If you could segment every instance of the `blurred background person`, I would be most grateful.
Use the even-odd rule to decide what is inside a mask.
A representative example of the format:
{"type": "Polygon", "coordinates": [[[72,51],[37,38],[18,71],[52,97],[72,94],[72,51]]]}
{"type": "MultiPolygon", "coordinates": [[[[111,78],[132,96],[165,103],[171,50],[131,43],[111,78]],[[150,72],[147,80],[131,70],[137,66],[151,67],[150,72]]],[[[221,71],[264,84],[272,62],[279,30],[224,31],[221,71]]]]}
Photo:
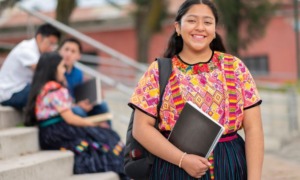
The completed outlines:
{"type": "Polygon", "coordinates": [[[75,156],[74,173],[77,174],[113,171],[119,174],[121,178],[127,179],[123,172],[123,144],[120,138],[116,132],[108,128],[99,127],[99,124],[80,117],[72,112],[72,99],[67,88],[65,86],[65,78],[64,74],[66,70],[63,58],[56,52],[50,52],[42,55],[38,63],[33,79],[26,111],[25,122],[25,126],[31,126],[38,125],[39,129],[39,140],[41,149],[46,150],[70,150],[74,152],[75,156]]]}
{"type": "Polygon", "coordinates": [[[55,49],[60,38],[61,34],[56,28],[49,24],[44,24],[39,26],[36,32],[35,37],[29,40],[24,40],[17,45],[8,55],[3,64],[0,70],[0,101],[1,105],[6,106],[11,106],[15,108],[20,110],[26,105],[28,96],[30,89],[30,85],[35,68],[39,58],[41,54],[47,52],[55,50],[55,49]]]}
{"type": "MultiPolygon", "coordinates": [[[[74,98],[74,88],[78,85],[84,81],[84,76],[83,72],[74,66],[74,63],[79,60],[80,60],[82,51],[82,46],[80,42],[76,39],[74,38],[68,38],[64,40],[63,41],[59,48],[59,52],[64,58],[66,69],[65,75],[67,83],[67,87],[69,91],[73,98],[74,98]]],[[[79,102],[78,101],[77,105],[72,108],[73,112],[78,115],[82,117],[101,114],[109,112],[109,109],[107,103],[103,100],[100,104],[92,105],[88,100],[84,100],[79,102]]],[[[108,118],[107,124],[108,122],[107,127],[111,127],[111,122],[108,118]]]]}

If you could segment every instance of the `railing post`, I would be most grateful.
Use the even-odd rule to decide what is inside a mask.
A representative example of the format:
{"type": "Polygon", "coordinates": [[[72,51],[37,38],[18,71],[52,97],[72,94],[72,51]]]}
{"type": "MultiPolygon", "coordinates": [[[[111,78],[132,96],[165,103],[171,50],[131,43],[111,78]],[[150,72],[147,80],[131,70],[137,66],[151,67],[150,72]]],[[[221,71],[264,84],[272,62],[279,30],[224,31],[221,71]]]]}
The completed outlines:
{"type": "Polygon", "coordinates": [[[299,132],[298,115],[298,104],[297,102],[298,98],[298,94],[296,88],[289,88],[287,92],[288,100],[287,104],[288,108],[288,112],[289,130],[291,134],[292,135],[297,134],[299,132]]]}

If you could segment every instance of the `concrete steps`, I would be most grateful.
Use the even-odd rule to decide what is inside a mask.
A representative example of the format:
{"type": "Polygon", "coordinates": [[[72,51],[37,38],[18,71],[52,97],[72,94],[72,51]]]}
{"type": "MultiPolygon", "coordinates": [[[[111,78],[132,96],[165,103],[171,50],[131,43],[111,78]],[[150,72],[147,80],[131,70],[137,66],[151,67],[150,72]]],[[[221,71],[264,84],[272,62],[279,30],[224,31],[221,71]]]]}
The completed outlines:
{"type": "Polygon", "coordinates": [[[22,123],[23,121],[23,115],[20,111],[16,111],[14,108],[8,107],[4,106],[6,107],[0,105],[0,130],[3,129],[9,128],[10,127],[14,127],[22,123]]]}
{"type": "Polygon", "coordinates": [[[87,174],[79,175],[74,175],[66,179],[60,179],[63,180],[118,180],[119,178],[117,174],[113,172],[106,172],[104,173],[87,174]]]}
{"type": "Polygon", "coordinates": [[[0,180],[73,180],[118,180],[119,178],[117,174],[113,172],[97,173],[93,174],[73,175],[74,154],[70,151],[41,151],[39,147],[38,136],[38,128],[34,127],[15,127],[22,124],[22,113],[18,112],[12,108],[0,106],[0,180]]]}
{"type": "Polygon", "coordinates": [[[1,130],[0,131],[0,159],[5,159],[17,156],[24,155],[30,153],[38,152],[39,150],[38,133],[38,129],[33,127],[22,127],[17,128],[12,128],[1,130]]]}
{"type": "Polygon", "coordinates": [[[110,110],[114,116],[112,124],[113,125],[113,129],[119,134],[122,139],[123,142],[127,141],[126,140],[126,136],[128,125],[130,118],[132,110],[127,104],[128,104],[130,97],[130,96],[119,91],[112,89],[106,89],[104,93],[105,95],[105,100],[108,104],[110,110]]]}
{"type": "Polygon", "coordinates": [[[42,151],[31,154],[25,156],[21,156],[0,161],[0,179],[3,180],[45,180],[62,179],[70,177],[72,175],[74,158],[73,157],[73,153],[68,151],[63,152],[59,151],[42,151]]]}
{"type": "Polygon", "coordinates": [[[0,160],[0,179],[3,180],[14,180],[12,179],[21,180],[81,180],[100,180],[119,180],[117,173],[110,172],[90,174],[76,175],[72,175],[73,167],[74,156],[72,152],[68,151],[41,151],[33,154],[28,154],[24,156],[16,157],[4,160],[0,160]]]}

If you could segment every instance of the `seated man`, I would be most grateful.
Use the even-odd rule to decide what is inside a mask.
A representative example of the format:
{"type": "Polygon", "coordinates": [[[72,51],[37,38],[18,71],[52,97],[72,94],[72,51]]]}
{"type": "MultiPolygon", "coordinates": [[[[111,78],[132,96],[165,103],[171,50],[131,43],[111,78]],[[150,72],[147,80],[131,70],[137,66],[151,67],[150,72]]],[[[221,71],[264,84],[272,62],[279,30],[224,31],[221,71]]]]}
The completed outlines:
{"type": "Polygon", "coordinates": [[[35,37],[29,40],[24,40],[20,43],[9,53],[2,66],[0,70],[0,104],[4,106],[11,106],[17,109],[22,110],[25,106],[27,102],[28,97],[30,88],[30,84],[32,80],[33,75],[33,71],[34,71],[39,58],[42,53],[53,51],[56,46],[59,39],[61,35],[59,31],[54,27],[49,24],[43,24],[37,29],[35,37]]]}
{"type": "MultiPolygon", "coordinates": [[[[71,38],[69,38],[64,40],[61,44],[59,48],[59,52],[63,57],[65,62],[66,70],[65,76],[67,81],[68,89],[70,93],[73,97],[74,99],[74,87],[79,84],[83,82],[83,72],[74,66],[74,63],[81,58],[82,48],[81,44],[77,39],[71,38]]],[[[109,112],[109,110],[106,102],[104,101],[103,100],[101,104],[98,104],[93,106],[88,100],[83,100],[85,101],[80,101],[77,105],[72,108],[72,110],[74,113],[83,117],[100,114],[109,112]]],[[[108,127],[112,126],[111,125],[111,122],[108,118],[108,127]]]]}

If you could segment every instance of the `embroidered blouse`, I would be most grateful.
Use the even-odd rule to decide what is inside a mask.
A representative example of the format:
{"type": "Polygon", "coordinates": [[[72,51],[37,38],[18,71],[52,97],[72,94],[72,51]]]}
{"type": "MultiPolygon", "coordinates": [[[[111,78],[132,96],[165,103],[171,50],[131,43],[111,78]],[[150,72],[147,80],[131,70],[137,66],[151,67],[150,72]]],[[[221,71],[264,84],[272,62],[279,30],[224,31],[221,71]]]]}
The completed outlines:
{"type": "Polygon", "coordinates": [[[37,98],[36,103],[35,113],[37,118],[37,120],[45,120],[49,118],[57,116],[62,112],[65,110],[71,109],[72,103],[72,98],[69,93],[67,88],[64,87],[60,84],[54,81],[51,81],[45,84],[37,98]]]}
{"type": "MultiPolygon", "coordinates": [[[[174,76],[178,82],[179,90],[182,96],[183,102],[191,101],[198,105],[201,109],[225,127],[225,134],[242,129],[242,122],[244,114],[244,110],[260,104],[261,100],[257,90],[256,85],[248,69],[240,59],[231,55],[219,52],[214,52],[210,60],[204,63],[191,64],[187,64],[177,56],[172,57],[172,72],[171,77],[174,76]],[[235,83],[235,88],[237,101],[234,121],[229,121],[229,107],[228,96],[228,89],[225,81],[224,62],[226,58],[233,58],[233,68],[235,83]]],[[[150,116],[155,118],[157,115],[157,106],[159,99],[158,64],[155,60],[149,67],[138,83],[130,100],[129,105],[134,108],[137,108],[150,116]]],[[[173,97],[175,92],[171,88],[172,78],[170,78],[164,93],[162,106],[160,110],[160,114],[161,120],[159,124],[159,129],[162,131],[171,131],[179,116],[180,112],[176,107],[176,103],[173,97]]]]}

